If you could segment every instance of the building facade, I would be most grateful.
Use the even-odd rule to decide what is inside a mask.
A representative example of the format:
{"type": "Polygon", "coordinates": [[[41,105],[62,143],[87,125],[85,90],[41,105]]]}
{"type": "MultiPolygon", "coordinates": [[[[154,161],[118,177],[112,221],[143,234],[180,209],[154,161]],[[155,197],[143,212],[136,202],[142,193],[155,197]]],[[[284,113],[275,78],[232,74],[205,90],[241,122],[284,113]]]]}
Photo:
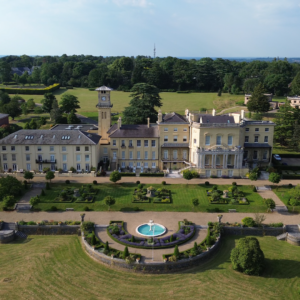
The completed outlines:
{"type": "Polygon", "coordinates": [[[195,168],[202,177],[235,177],[244,176],[249,172],[249,168],[264,164],[269,164],[272,154],[274,127],[274,123],[267,121],[254,121],[246,120],[243,111],[239,114],[216,115],[215,109],[211,115],[186,110],[184,116],[176,113],[163,113],[159,109],[157,123],[150,123],[149,119],[146,125],[124,125],[120,116],[116,124],[111,125],[111,89],[104,86],[97,89],[98,99],[96,106],[98,113],[98,126],[86,124],[78,125],[58,125],[48,130],[21,130],[4,138],[0,141],[1,151],[1,167],[3,171],[33,170],[42,171],[44,167],[48,167],[52,170],[59,170],[68,171],[72,166],[79,172],[89,172],[92,166],[97,169],[106,162],[110,161],[110,169],[125,172],[155,172],[159,170],[181,170],[185,168],[195,168]]]}

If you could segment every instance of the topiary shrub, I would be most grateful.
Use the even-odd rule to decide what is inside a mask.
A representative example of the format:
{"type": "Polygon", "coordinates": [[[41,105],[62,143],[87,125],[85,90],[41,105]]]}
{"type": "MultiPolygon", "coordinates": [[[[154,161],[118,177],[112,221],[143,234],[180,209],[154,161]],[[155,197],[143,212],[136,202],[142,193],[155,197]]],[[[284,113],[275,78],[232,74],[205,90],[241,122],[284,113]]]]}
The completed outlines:
{"type": "Polygon", "coordinates": [[[129,255],[128,247],[126,246],[123,253],[122,258],[125,260],[129,255]]]}
{"type": "Polygon", "coordinates": [[[85,208],[84,206],[84,211],[89,211],[90,210],[88,206],[86,206],[85,208]]]}
{"type": "Polygon", "coordinates": [[[172,234],[170,237],[170,242],[173,242],[174,240],[174,238],[172,234]]]}
{"type": "Polygon", "coordinates": [[[105,251],[109,251],[109,248],[108,241],[106,241],[104,248],[105,251]]]}
{"type": "Polygon", "coordinates": [[[253,186],[252,189],[253,192],[257,192],[257,190],[255,186],[253,186]]]}
{"type": "Polygon", "coordinates": [[[232,182],[232,185],[235,186],[238,184],[236,182],[232,182]]]}
{"type": "Polygon", "coordinates": [[[70,180],[66,180],[65,182],[66,184],[70,184],[70,180]]]}
{"type": "Polygon", "coordinates": [[[244,226],[249,227],[254,227],[256,224],[253,218],[249,217],[246,217],[242,219],[242,222],[244,226]]]}
{"type": "Polygon", "coordinates": [[[45,196],[45,192],[42,188],[41,195],[41,196],[45,196]]]}
{"type": "Polygon", "coordinates": [[[208,186],[210,184],[209,181],[205,181],[205,185],[208,186]]]}
{"type": "Polygon", "coordinates": [[[94,231],[91,238],[91,245],[95,245],[96,243],[96,239],[94,231]]]}
{"type": "Polygon", "coordinates": [[[291,184],[289,184],[288,187],[291,188],[294,186],[291,184]]]}
{"type": "Polygon", "coordinates": [[[136,184],[139,185],[140,183],[140,181],[136,181],[136,184]]]}
{"type": "Polygon", "coordinates": [[[178,245],[176,245],[174,251],[174,255],[177,259],[179,257],[180,253],[179,252],[178,245]]]}
{"type": "Polygon", "coordinates": [[[232,264],[233,269],[248,275],[260,275],[264,268],[264,255],[260,247],[259,243],[257,239],[253,237],[245,237],[247,238],[242,238],[238,241],[237,245],[231,252],[231,257],[230,257],[232,264]]]}
{"type": "Polygon", "coordinates": [[[50,186],[49,182],[46,182],[46,190],[50,190],[50,186]]]}
{"type": "Polygon", "coordinates": [[[97,185],[97,181],[95,179],[93,182],[94,185],[97,185]]]}
{"type": "Polygon", "coordinates": [[[217,190],[218,189],[216,185],[212,187],[212,190],[217,190]]]}
{"type": "Polygon", "coordinates": [[[53,211],[57,211],[58,210],[56,206],[51,206],[50,210],[53,211]]]}
{"type": "Polygon", "coordinates": [[[138,184],[138,188],[141,189],[143,188],[143,184],[138,184]]]}
{"type": "Polygon", "coordinates": [[[162,185],[166,185],[166,181],[162,181],[161,185],[162,183],[162,185]]]}

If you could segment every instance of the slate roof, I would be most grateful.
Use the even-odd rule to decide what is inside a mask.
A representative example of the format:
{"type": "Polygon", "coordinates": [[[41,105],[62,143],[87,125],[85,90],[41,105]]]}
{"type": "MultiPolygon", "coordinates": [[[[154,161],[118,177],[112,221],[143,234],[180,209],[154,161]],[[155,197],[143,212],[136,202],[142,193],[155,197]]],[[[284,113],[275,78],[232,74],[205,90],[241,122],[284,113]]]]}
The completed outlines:
{"type": "Polygon", "coordinates": [[[4,118],[9,116],[9,114],[4,114],[0,113],[0,119],[4,118]]]}
{"type": "Polygon", "coordinates": [[[187,148],[189,147],[189,143],[165,143],[160,147],[165,148],[187,148]]]}
{"type": "Polygon", "coordinates": [[[272,148],[269,144],[265,143],[244,143],[244,148],[272,148]]]}
{"type": "MultiPolygon", "coordinates": [[[[151,125],[148,129],[148,125],[122,125],[120,129],[116,129],[117,130],[113,131],[112,126],[108,132],[113,132],[110,134],[110,138],[155,138],[159,137],[158,126],[156,125],[151,125]]],[[[115,123],[116,127],[117,128],[117,126],[115,123]]]]}
{"type": "Polygon", "coordinates": [[[214,116],[210,115],[204,115],[200,116],[200,123],[208,123],[212,124],[221,123],[233,123],[234,125],[234,118],[233,116],[225,115],[218,115],[214,116]]]}
{"type": "Polygon", "coordinates": [[[98,134],[83,132],[79,130],[57,130],[53,131],[49,130],[20,130],[15,132],[0,140],[0,145],[22,145],[20,144],[29,145],[93,145],[98,144],[101,138],[98,134]]]}
{"type": "Polygon", "coordinates": [[[79,130],[83,131],[94,130],[98,130],[98,126],[97,126],[93,124],[59,124],[54,126],[49,130],[79,130]]]}
{"type": "Polygon", "coordinates": [[[161,123],[188,123],[188,121],[185,116],[183,116],[174,112],[170,113],[163,115],[163,122],[161,123]]]}
{"type": "Polygon", "coordinates": [[[113,133],[114,131],[118,129],[118,126],[119,125],[115,124],[114,125],[113,124],[107,132],[109,134],[113,133]]]}

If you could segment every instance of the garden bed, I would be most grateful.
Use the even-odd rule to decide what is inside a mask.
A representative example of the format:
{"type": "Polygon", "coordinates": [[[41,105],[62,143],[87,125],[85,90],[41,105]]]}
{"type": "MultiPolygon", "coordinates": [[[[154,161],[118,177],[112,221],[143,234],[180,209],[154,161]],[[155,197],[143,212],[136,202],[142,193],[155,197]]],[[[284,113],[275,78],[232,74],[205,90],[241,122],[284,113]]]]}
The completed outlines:
{"type": "Polygon", "coordinates": [[[170,248],[175,246],[180,245],[190,240],[194,235],[196,231],[194,224],[186,220],[185,219],[184,223],[180,222],[178,223],[179,227],[178,231],[170,236],[168,236],[161,238],[154,237],[154,239],[149,236],[149,238],[137,237],[130,234],[124,229],[124,225],[123,221],[111,221],[107,230],[108,235],[115,241],[123,245],[128,246],[135,248],[148,249],[157,249],[170,248]]]}

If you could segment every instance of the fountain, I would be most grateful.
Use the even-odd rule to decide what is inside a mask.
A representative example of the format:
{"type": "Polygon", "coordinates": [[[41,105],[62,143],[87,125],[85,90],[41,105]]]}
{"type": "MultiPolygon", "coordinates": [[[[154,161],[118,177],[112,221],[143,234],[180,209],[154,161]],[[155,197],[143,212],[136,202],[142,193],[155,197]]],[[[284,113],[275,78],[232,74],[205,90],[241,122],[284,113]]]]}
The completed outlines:
{"type": "Polygon", "coordinates": [[[136,232],[141,235],[146,236],[150,236],[154,237],[162,235],[166,232],[166,228],[162,225],[154,223],[154,221],[152,220],[148,221],[150,222],[138,226],[136,229],[136,232]]]}

